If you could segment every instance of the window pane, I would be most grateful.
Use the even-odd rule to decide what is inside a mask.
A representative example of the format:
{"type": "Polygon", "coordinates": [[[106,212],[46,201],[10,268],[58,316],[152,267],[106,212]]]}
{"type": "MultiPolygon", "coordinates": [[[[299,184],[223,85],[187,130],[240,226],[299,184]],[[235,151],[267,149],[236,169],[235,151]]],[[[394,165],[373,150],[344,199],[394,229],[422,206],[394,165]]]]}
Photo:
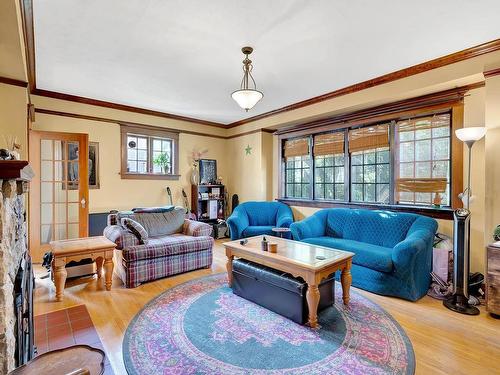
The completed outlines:
{"type": "Polygon", "coordinates": [[[147,159],[147,150],[138,150],[137,153],[137,159],[139,160],[146,161],[147,159]]]}
{"type": "Polygon", "coordinates": [[[333,166],[333,156],[328,156],[326,157],[325,158],[325,166],[333,166]]]}
{"type": "Polygon", "coordinates": [[[137,147],[140,149],[146,150],[147,148],[147,139],[145,138],[138,138],[137,147]]]}
{"type": "MultiPolygon", "coordinates": [[[[397,152],[399,156],[399,178],[447,178],[449,181],[450,173],[450,145],[451,141],[450,137],[451,131],[450,114],[441,114],[434,116],[429,116],[413,120],[399,121],[396,126],[398,137],[396,144],[398,148],[397,152]],[[408,135],[414,132],[415,136],[414,139],[408,135]],[[400,142],[406,140],[410,142],[400,142]]],[[[396,202],[407,204],[418,204],[431,205],[433,199],[437,192],[406,192],[396,193],[396,202]]],[[[442,204],[449,205],[449,182],[446,193],[440,193],[442,198],[442,204]]]]}
{"type": "Polygon", "coordinates": [[[403,132],[400,132],[399,134],[399,138],[400,142],[409,141],[413,141],[414,139],[415,134],[414,131],[407,131],[403,132]]]}
{"type": "MultiPolygon", "coordinates": [[[[309,156],[300,156],[296,157],[291,157],[286,160],[284,164],[285,166],[285,179],[286,183],[285,192],[285,197],[296,198],[309,198],[311,188],[309,183],[311,172],[309,165],[309,156]]],[[[316,175],[316,180],[321,179],[321,176],[316,175]]]]}
{"type": "Polygon", "coordinates": [[[390,169],[388,164],[383,164],[381,165],[377,165],[377,179],[376,179],[378,183],[389,183],[390,181],[390,169]]]}
{"type": "Polygon", "coordinates": [[[377,152],[377,163],[389,163],[390,161],[390,154],[389,150],[385,151],[381,151],[377,152]]]}
{"type": "Polygon", "coordinates": [[[361,182],[363,182],[363,167],[361,166],[353,166],[352,169],[352,181],[356,183],[361,182]]]}
{"type": "Polygon", "coordinates": [[[366,152],[364,156],[364,164],[374,164],[375,162],[375,152],[366,152]]]}
{"type": "Polygon", "coordinates": [[[345,200],[345,195],[344,184],[335,184],[335,199],[338,200],[345,200]]]}
{"type": "Polygon", "coordinates": [[[401,162],[409,162],[414,160],[414,144],[415,143],[411,142],[400,143],[399,158],[401,162]]]}
{"type": "Polygon", "coordinates": [[[142,161],[138,162],[137,166],[139,174],[140,173],[147,173],[147,163],[145,162],[140,162],[142,161]]]}
{"type": "Polygon", "coordinates": [[[367,183],[374,183],[376,182],[375,177],[375,165],[366,165],[364,169],[364,182],[367,183]]]}
{"type": "Polygon", "coordinates": [[[385,203],[389,203],[390,189],[390,188],[389,184],[377,184],[376,191],[377,189],[377,202],[385,203]]]}
{"type": "Polygon", "coordinates": [[[324,185],[322,184],[316,184],[315,187],[315,198],[318,199],[323,199],[324,197],[324,185]]]}
{"type": "Polygon", "coordinates": [[[325,182],[328,183],[333,183],[334,181],[334,177],[333,168],[331,167],[329,168],[325,168],[325,182]]]}
{"type": "Polygon", "coordinates": [[[351,164],[354,165],[362,165],[363,163],[363,154],[357,153],[353,153],[351,156],[351,164]]]}
{"type": "Polygon", "coordinates": [[[157,139],[154,139],[153,142],[153,151],[160,151],[161,153],[162,149],[162,141],[157,139]]]}
{"type": "Polygon", "coordinates": [[[376,201],[375,196],[375,184],[365,184],[364,187],[365,192],[364,201],[370,202],[374,202],[376,201]]]}
{"type": "Polygon", "coordinates": [[[137,162],[135,161],[128,161],[127,164],[128,168],[128,172],[135,173],[137,172],[137,162]]]}
{"type": "Polygon", "coordinates": [[[449,138],[441,138],[433,141],[433,159],[435,160],[444,159],[448,159],[449,157],[449,138]]]}
{"type": "Polygon", "coordinates": [[[431,160],[431,141],[429,140],[425,140],[423,141],[419,141],[415,142],[415,146],[416,154],[415,160],[420,161],[426,161],[431,160]]]}
{"type": "Polygon", "coordinates": [[[351,191],[353,201],[363,201],[363,184],[352,184],[352,193],[351,191]]]}
{"type": "Polygon", "coordinates": [[[128,152],[128,159],[131,160],[136,160],[137,158],[137,153],[136,149],[130,149],[129,147],[128,152]]]}
{"type": "Polygon", "coordinates": [[[325,197],[326,199],[333,200],[334,198],[334,185],[332,184],[327,184],[326,186],[326,190],[325,197]]]}
{"type": "Polygon", "coordinates": [[[345,174],[344,171],[344,167],[336,167],[335,170],[335,183],[343,183],[344,181],[345,174]]]}

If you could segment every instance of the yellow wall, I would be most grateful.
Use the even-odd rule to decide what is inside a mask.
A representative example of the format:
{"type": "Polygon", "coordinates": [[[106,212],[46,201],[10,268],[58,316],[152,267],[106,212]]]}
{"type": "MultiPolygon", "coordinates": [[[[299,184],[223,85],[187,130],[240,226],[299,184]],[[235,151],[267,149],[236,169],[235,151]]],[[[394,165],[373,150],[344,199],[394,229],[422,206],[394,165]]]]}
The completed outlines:
{"type": "Polygon", "coordinates": [[[27,117],[27,96],[25,88],[3,84],[0,83],[0,148],[7,148],[4,137],[16,137],[17,141],[22,144],[21,154],[22,158],[26,157],[27,117]]]}
{"type": "MultiPolygon", "coordinates": [[[[89,206],[90,212],[105,212],[111,209],[129,209],[135,206],[148,206],[163,205],[169,203],[165,187],[170,186],[173,196],[174,204],[183,205],[181,189],[183,187],[190,198],[191,185],[189,181],[191,169],[191,151],[209,150],[204,157],[218,160],[218,173],[226,181],[228,177],[227,159],[224,139],[184,134],[180,133],[179,144],[179,169],[181,176],[180,181],[158,180],[139,180],[121,179],[119,174],[121,161],[120,140],[120,128],[118,124],[42,114],[37,113],[36,121],[32,129],[37,130],[82,133],[89,134],[89,141],[99,142],[100,156],[100,189],[91,189],[89,193],[89,206]]],[[[59,106],[59,110],[65,110],[63,106],[59,106]]]]}

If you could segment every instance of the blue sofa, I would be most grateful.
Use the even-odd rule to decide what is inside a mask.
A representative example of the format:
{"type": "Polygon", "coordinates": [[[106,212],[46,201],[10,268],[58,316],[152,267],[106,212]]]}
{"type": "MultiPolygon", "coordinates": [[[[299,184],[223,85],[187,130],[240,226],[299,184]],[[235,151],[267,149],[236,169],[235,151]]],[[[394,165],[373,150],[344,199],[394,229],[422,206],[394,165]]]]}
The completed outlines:
{"type": "Polygon", "coordinates": [[[290,227],[293,238],[307,243],[354,252],[352,271],[353,286],[383,295],[394,296],[413,301],[417,300],[426,294],[430,283],[430,274],[432,267],[432,253],[433,241],[438,225],[435,219],[415,214],[361,209],[351,209],[338,208],[321,210],[299,222],[293,223],[290,227]]]}
{"type": "Polygon", "coordinates": [[[236,207],[230,217],[228,218],[227,223],[230,229],[230,235],[232,240],[259,235],[273,235],[272,228],[277,227],[284,227],[288,228],[293,221],[293,215],[291,209],[287,205],[280,202],[254,201],[251,201],[242,203],[236,207]]]}

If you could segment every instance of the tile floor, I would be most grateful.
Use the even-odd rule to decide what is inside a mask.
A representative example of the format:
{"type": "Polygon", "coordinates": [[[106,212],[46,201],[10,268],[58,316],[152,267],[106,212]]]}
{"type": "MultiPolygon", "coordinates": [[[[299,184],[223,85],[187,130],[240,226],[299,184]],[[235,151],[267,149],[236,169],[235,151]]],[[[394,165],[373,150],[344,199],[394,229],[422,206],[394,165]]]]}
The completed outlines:
{"type": "MultiPolygon", "coordinates": [[[[59,349],[69,346],[82,344],[87,345],[104,350],[100,339],[85,305],[80,305],[40,315],[34,316],[35,332],[35,345],[37,349],[37,354],[40,355],[48,351],[59,349]]],[[[104,375],[114,375],[113,371],[107,358],[106,358],[104,375]]]]}

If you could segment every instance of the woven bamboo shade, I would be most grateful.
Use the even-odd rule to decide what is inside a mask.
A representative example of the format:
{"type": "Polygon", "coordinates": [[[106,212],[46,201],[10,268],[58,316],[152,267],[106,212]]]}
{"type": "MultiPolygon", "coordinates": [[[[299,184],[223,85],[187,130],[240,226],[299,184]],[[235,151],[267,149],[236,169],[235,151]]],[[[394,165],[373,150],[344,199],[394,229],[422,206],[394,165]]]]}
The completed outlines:
{"type": "Polygon", "coordinates": [[[389,147],[389,124],[383,124],[381,125],[371,126],[355,129],[349,131],[349,152],[353,152],[362,151],[385,147],[389,147]]]}
{"type": "Polygon", "coordinates": [[[430,193],[443,193],[446,191],[447,183],[447,178],[401,178],[396,180],[395,188],[397,192],[407,192],[430,193]]]}
{"type": "Polygon", "coordinates": [[[344,154],[344,132],[333,132],[335,133],[322,134],[314,137],[314,147],[313,151],[315,156],[327,155],[338,154],[344,154]]]}
{"type": "Polygon", "coordinates": [[[431,116],[414,119],[405,120],[397,122],[397,127],[399,132],[402,132],[418,130],[429,129],[443,127],[450,127],[450,114],[442,114],[440,115],[431,116]]]}
{"type": "Polygon", "coordinates": [[[285,158],[299,156],[304,156],[309,154],[309,143],[307,138],[300,138],[302,139],[297,139],[289,140],[285,141],[284,152],[284,154],[285,158]]]}

